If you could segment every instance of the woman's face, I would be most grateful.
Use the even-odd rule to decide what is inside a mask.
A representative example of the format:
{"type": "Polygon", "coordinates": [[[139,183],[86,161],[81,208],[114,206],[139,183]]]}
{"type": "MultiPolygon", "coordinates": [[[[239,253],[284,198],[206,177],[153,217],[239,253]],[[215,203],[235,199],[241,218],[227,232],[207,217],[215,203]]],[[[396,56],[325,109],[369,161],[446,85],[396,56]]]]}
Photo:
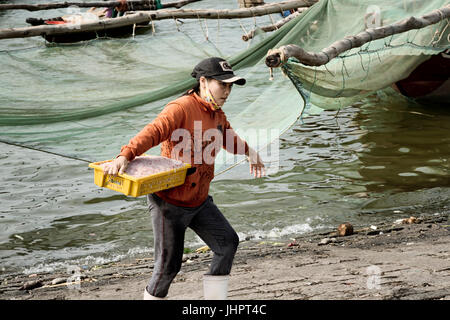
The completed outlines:
{"type": "Polygon", "coordinates": [[[212,79],[207,79],[201,76],[200,81],[200,94],[202,98],[206,98],[207,89],[208,89],[216,102],[218,106],[223,106],[227,99],[232,89],[233,83],[226,83],[218,80],[212,79]]]}

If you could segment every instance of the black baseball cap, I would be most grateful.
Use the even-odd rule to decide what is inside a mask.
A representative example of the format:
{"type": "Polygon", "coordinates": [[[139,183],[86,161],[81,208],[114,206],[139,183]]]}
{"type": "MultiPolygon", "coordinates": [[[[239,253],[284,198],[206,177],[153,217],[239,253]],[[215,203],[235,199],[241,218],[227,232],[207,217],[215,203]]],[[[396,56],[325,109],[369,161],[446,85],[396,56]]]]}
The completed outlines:
{"type": "Polygon", "coordinates": [[[191,76],[199,80],[202,75],[207,78],[211,78],[227,83],[235,83],[238,85],[244,85],[247,81],[243,78],[235,75],[230,64],[226,60],[219,57],[212,57],[203,60],[196,65],[192,71],[191,76]]]}

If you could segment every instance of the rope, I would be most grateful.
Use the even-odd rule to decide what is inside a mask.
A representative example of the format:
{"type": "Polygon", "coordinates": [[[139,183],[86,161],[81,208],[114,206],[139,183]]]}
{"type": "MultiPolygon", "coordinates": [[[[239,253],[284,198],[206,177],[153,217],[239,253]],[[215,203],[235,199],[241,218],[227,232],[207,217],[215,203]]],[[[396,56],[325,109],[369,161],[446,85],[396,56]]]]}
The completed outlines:
{"type": "Polygon", "coordinates": [[[156,34],[155,33],[155,28],[154,23],[150,14],[150,19],[152,27],[152,35],[156,34]]]}
{"type": "Polygon", "coordinates": [[[220,27],[220,20],[219,11],[217,11],[217,35],[216,40],[218,46],[219,37],[220,27]]]}
{"type": "Polygon", "coordinates": [[[206,40],[209,41],[209,33],[207,21],[205,18],[204,20],[206,32],[206,40]]]}
{"type": "MultiPolygon", "coordinates": [[[[450,24],[450,22],[448,18],[445,20],[447,20],[447,24],[446,25],[442,31],[440,36],[439,37],[436,41],[433,41],[434,37],[433,35],[433,38],[429,45],[433,45],[433,46],[439,42],[444,34],[446,30],[450,24]]],[[[435,34],[439,34],[439,33],[438,29],[435,34]]],[[[450,34],[447,36],[450,37],[450,34]]]]}
{"type": "Polygon", "coordinates": [[[179,28],[177,20],[172,13],[172,18],[173,18],[176,25],[177,31],[180,32],[180,28],[179,28]]]}
{"type": "Polygon", "coordinates": [[[245,28],[242,23],[242,22],[240,18],[238,19],[241,27],[245,34],[248,34],[245,28]]]}
{"type": "Polygon", "coordinates": [[[0,140],[0,143],[2,143],[13,146],[21,148],[23,148],[31,150],[45,153],[58,156],[61,157],[79,161],[90,163],[94,161],[92,161],[75,157],[57,153],[49,151],[47,151],[31,147],[17,144],[2,140],[0,140]]]}
{"type": "Polygon", "coordinates": [[[272,24],[276,29],[276,30],[280,29],[276,26],[276,23],[271,15],[269,13],[269,17],[272,23],[272,24]]]}
{"type": "Polygon", "coordinates": [[[252,7],[248,8],[250,9],[250,11],[252,14],[254,21],[254,26],[256,29],[257,25],[255,14],[252,7]]]}

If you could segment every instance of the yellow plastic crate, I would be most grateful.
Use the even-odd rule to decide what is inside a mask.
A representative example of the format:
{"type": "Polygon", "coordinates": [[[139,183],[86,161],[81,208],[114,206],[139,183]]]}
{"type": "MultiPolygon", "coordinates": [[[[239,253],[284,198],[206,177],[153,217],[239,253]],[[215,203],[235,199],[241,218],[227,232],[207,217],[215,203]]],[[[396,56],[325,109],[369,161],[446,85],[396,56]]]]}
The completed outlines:
{"type": "Polygon", "coordinates": [[[90,163],[89,166],[94,169],[94,183],[99,186],[107,188],[124,194],[128,196],[136,197],[156,192],[178,186],[183,184],[186,177],[187,171],[191,166],[190,164],[184,163],[183,167],[166,171],[143,177],[134,177],[127,174],[119,174],[116,176],[103,174],[103,169],[100,165],[104,163],[112,161],[113,160],[106,160],[104,161],[90,163]]]}

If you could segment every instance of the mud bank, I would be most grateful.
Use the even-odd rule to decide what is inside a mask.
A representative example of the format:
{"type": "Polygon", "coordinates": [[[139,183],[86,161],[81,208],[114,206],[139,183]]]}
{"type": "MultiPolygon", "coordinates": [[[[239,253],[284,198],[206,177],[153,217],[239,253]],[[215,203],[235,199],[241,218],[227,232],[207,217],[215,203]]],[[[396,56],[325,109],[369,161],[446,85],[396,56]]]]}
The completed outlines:
{"type": "MultiPolygon", "coordinates": [[[[243,241],[239,247],[229,282],[229,300],[281,299],[292,300],[315,299],[339,300],[344,299],[412,299],[416,300],[433,299],[450,299],[450,236],[449,213],[445,212],[424,218],[411,224],[404,224],[394,221],[357,230],[352,235],[340,237],[334,232],[304,235],[293,240],[270,242],[243,241]]],[[[153,268],[153,257],[147,256],[99,266],[74,274],[60,273],[46,273],[30,275],[14,275],[1,279],[0,299],[19,300],[73,300],[108,300],[112,299],[129,300],[140,300],[153,268]]],[[[181,271],[173,282],[169,292],[168,300],[191,299],[203,299],[202,278],[212,257],[212,252],[186,254],[181,271]]]]}

